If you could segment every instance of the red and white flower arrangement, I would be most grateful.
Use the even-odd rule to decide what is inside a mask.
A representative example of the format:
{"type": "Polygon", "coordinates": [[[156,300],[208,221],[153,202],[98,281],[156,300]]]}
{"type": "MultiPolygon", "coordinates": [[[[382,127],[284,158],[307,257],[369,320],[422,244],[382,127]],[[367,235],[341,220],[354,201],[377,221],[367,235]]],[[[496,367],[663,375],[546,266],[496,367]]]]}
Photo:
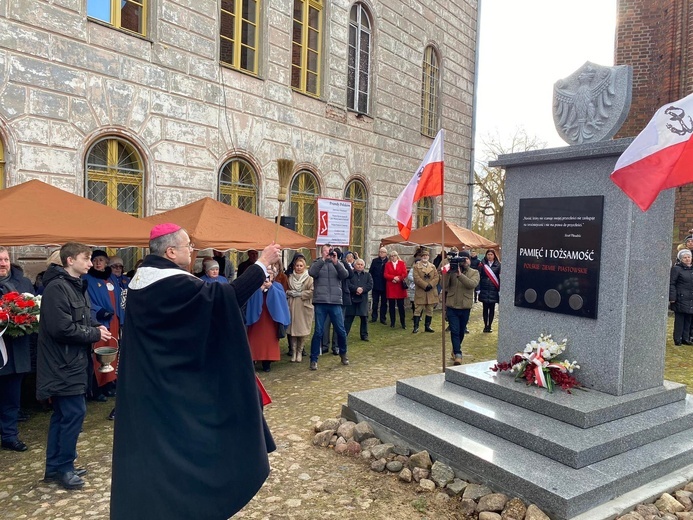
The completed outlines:
{"type": "Polygon", "coordinates": [[[7,349],[3,337],[6,334],[11,337],[17,337],[38,332],[41,296],[35,296],[30,293],[9,292],[0,298],[0,368],[4,367],[7,363],[9,359],[7,349]]]}
{"type": "Polygon", "coordinates": [[[0,298],[0,336],[6,334],[11,337],[17,337],[38,332],[41,296],[37,296],[27,293],[9,292],[0,298]]]}
{"type": "Polygon", "coordinates": [[[576,361],[560,360],[555,359],[566,350],[567,338],[558,343],[548,334],[541,334],[538,339],[527,344],[523,352],[516,353],[512,358],[510,363],[506,362],[497,363],[490,369],[495,372],[509,370],[516,374],[515,379],[518,380],[522,378],[526,380],[528,385],[536,384],[537,386],[545,388],[551,393],[556,386],[569,393],[572,388],[583,389],[582,385],[572,375],[573,371],[580,368],[576,361]]]}

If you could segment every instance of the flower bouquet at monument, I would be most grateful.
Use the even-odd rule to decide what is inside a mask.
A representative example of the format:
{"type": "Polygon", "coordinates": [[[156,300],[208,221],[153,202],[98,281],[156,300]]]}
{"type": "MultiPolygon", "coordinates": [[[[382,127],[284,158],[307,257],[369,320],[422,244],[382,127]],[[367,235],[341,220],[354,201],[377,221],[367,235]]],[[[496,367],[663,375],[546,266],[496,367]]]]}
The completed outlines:
{"type": "Polygon", "coordinates": [[[523,352],[519,352],[514,355],[509,363],[505,362],[496,363],[491,369],[496,372],[509,370],[516,374],[514,379],[518,380],[522,378],[526,380],[528,386],[533,384],[547,389],[551,394],[556,385],[568,393],[573,388],[584,388],[572,375],[573,371],[580,368],[576,361],[559,360],[555,359],[565,351],[568,339],[563,339],[560,343],[556,342],[550,334],[541,334],[538,339],[527,344],[523,352]]]}
{"type": "Polygon", "coordinates": [[[0,336],[6,334],[11,337],[17,337],[38,332],[41,296],[35,296],[29,293],[10,292],[0,297],[0,336]]]}

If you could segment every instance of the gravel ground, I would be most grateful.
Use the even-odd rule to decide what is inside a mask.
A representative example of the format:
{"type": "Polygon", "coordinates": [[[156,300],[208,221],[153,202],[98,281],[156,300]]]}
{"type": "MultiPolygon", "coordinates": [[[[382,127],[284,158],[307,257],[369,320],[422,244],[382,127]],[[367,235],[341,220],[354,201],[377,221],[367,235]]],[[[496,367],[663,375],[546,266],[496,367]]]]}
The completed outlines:
{"type": "MultiPolygon", "coordinates": [[[[272,372],[259,374],[274,401],[264,412],[279,448],[270,456],[272,472],[263,488],[236,518],[271,519],[313,519],[327,517],[370,519],[438,519],[455,518],[454,501],[440,502],[431,495],[419,495],[414,484],[401,483],[392,475],[385,476],[372,472],[365,461],[335,455],[332,450],[311,446],[313,420],[338,416],[349,392],[394,384],[397,379],[433,373],[441,370],[441,334],[411,334],[411,320],[406,331],[378,323],[370,324],[370,343],[358,341],[358,323],[353,328],[349,346],[350,367],[341,367],[338,357],[329,354],[321,357],[318,372],[309,372],[307,358],[300,364],[289,363],[287,356],[272,366],[272,372]]],[[[20,436],[31,448],[23,453],[0,451],[0,519],[107,519],[109,511],[111,456],[113,423],[105,419],[114,404],[110,399],[108,403],[88,403],[88,412],[78,446],[79,465],[88,469],[85,488],[77,491],[67,491],[55,484],[43,483],[46,435],[50,413],[37,408],[31,409],[32,419],[20,424],[20,436]]],[[[491,358],[495,352],[496,334],[483,334],[479,305],[474,310],[472,334],[465,339],[469,347],[465,362],[473,362],[491,358]]],[[[434,319],[434,328],[440,332],[440,313],[434,319]]]]}

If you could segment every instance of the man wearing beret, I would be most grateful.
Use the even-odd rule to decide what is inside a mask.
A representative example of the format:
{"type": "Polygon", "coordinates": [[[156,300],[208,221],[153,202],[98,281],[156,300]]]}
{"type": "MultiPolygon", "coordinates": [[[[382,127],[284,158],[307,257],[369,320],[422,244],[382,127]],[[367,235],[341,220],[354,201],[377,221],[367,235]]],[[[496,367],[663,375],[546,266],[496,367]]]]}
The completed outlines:
{"type": "Polygon", "coordinates": [[[158,518],[225,519],[234,515],[254,496],[269,474],[268,453],[276,448],[262,413],[262,405],[240,308],[265,281],[268,266],[280,259],[280,246],[273,244],[266,247],[257,261],[232,283],[206,283],[188,272],[193,246],[186,231],[176,224],[155,225],[150,234],[150,253],[136,272],[129,286],[117,398],[118,415],[115,422],[110,516],[112,520],[132,520],[158,518]]]}

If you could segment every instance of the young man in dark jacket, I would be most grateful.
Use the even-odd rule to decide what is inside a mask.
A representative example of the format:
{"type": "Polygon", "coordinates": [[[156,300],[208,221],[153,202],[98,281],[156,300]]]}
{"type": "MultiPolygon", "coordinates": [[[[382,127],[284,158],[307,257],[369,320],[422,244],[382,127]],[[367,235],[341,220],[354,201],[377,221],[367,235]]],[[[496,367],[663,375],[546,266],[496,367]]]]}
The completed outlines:
{"type": "Polygon", "coordinates": [[[43,276],[44,289],[41,308],[37,358],[37,399],[42,400],[50,399],[53,409],[48,432],[45,480],[57,479],[65,489],[77,489],[85,485],[82,477],[87,470],[74,468],[77,441],[86,412],[87,367],[91,344],[101,340],[107,340],[112,337],[107,328],[91,319],[90,306],[86,293],[86,286],[80,277],[88,272],[91,265],[91,249],[84,244],[67,243],[60,250],[61,266],[52,263],[43,276]]]}

